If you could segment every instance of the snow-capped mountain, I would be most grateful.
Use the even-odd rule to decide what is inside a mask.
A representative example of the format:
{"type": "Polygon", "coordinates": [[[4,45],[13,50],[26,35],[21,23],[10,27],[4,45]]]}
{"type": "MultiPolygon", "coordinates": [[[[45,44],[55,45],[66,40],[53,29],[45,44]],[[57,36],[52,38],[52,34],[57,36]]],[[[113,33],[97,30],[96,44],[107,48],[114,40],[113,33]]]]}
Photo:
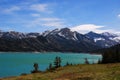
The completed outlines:
{"type": "Polygon", "coordinates": [[[24,33],[20,32],[10,31],[6,32],[0,31],[0,38],[4,38],[13,39],[19,39],[31,37],[35,38],[36,37],[42,35],[39,33],[24,33]]]}
{"type": "Polygon", "coordinates": [[[117,37],[119,35],[108,32],[104,32],[100,34],[108,37],[111,38],[117,37]]]}
{"type": "Polygon", "coordinates": [[[8,31],[10,32],[0,32],[0,37],[5,38],[11,39],[9,38],[14,39],[20,39],[25,37],[27,36],[23,33],[12,31],[8,31]]]}
{"type": "Polygon", "coordinates": [[[0,51],[55,51],[72,52],[85,52],[97,49],[103,48],[110,47],[112,46],[120,43],[120,35],[115,34],[107,32],[99,34],[97,33],[92,32],[92,31],[84,35],[79,33],[75,31],[72,31],[68,28],[63,28],[61,29],[55,29],[50,31],[46,31],[42,33],[26,33],[11,31],[6,32],[2,31],[0,31],[0,51]]]}
{"type": "Polygon", "coordinates": [[[119,43],[120,43],[120,36],[119,36],[116,34],[111,33],[107,32],[106,32],[99,34],[94,32],[90,32],[86,34],[85,35],[90,38],[98,45],[104,48],[105,47],[110,47],[115,45],[119,43]]]}
{"type": "Polygon", "coordinates": [[[41,35],[41,33],[27,33],[26,35],[27,39],[29,37],[36,38],[36,37],[41,35]]]}
{"type": "Polygon", "coordinates": [[[47,30],[48,31],[45,31],[41,34],[44,36],[48,35],[51,31],[47,30]]]}
{"type": "Polygon", "coordinates": [[[76,36],[76,32],[69,31],[71,30],[67,28],[64,28],[60,29],[56,29],[48,33],[49,32],[43,33],[43,35],[46,34],[48,34],[44,36],[50,36],[50,35],[54,36],[58,36],[69,40],[78,40],[76,36]]]}
{"type": "Polygon", "coordinates": [[[103,32],[105,33],[102,33],[102,35],[107,36],[109,39],[118,43],[120,43],[120,35],[118,34],[111,33],[107,32],[103,32]]]}
{"type": "Polygon", "coordinates": [[[61,29],[55,29],[51,31],[46,31],[41,34],[39,33],[24,33],[12,31],[6,32],[0,31],[0,51],[54,51],[71,52],[85,52],[96,49],[101,48],[99,47],[90,39],[84,35],[77,32],[73,32],[69,29],[67,28],[63,28],[61,29]]]}
{"type": "MultiPolygon", "coordinates": [[[[46,36],[45,36],[49,43],[54,47],[55,47],[60,50],[63,51],[71,50],[72,51],[82,51],[86,49],[86,51],[93,49],[95,49],[99,47],[90,39],[84,35],[77,32],[73,32],[68,28],[63,28],[61,29],[56,29],[49,32],[48,34],[48,31],[46,36]]],[[[45,34],[47,33],[42,33],[45,34]]]]}
{"type": "Polygon", "coordinates": [[[79,33],[75,31],[73,32],[68,28],[63,28],[61,29],[57,29],[47,32],[49,31],[46,31],[42,34],[46,37],[53,36],[60,37],[64,39],[76,41],[83,40],[87,39],[85,40],[87,41],[88,40],[92,40],[82,34],[79,33]],[[45,34],[45,32],[46,32],[46,33],[45,34]]]}

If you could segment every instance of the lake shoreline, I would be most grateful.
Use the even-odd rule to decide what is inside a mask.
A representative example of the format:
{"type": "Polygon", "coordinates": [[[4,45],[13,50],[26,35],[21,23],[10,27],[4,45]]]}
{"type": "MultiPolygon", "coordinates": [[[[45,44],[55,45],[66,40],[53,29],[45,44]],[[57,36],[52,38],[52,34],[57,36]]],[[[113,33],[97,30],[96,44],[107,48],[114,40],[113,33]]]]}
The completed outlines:
{"type": "Polygon", "coordinates": [[[89,64],[96,63],[97,63],[100,58],[101,60],[101,55],[90,54],[86,53],[66,53],[56,52],[58,53],[54,52],[40,53],[36,53],[30,52],[32,53],[28,52],[30,53],[22,52],[24,53],[18,52],[2,52],[4,53],[0,53],[0,60],[1,62],[0,69],[1,67],[0,72],[0,77],[12,76],[12,75],[16,76],[21,74],[24,73],[28,74],[32,71],[30,70],[33,70],[33,65],[34,63],[38,63],[40,66],[39,65],[39,70],[44,71],[48,68],[50,63],[54,63],[53,62],[55,58],[55,57],[59,56],[57,57],[61,57],[62,61],[62,66],[64,66],[68,61],[71,65],[71,63],[74,64],[84,64],[85,60],[85,58],[88,58],[89,62],[91,63],[89,64]]]}
{"type": "Polygon", "coordinates": [[[52,53],[56,53],[54,54],[60,53],[67,54],[71,53],[76,54],[81,54],[82,53],[87,54],[100,55],[103,53],[97,53],[85,52],[53,52],[55,51],[51,52],[46,52],[48,51],[44,52],[31,52],[33,51],[29,52],[14,52],[10,51],[6,52],[3,51],[2,53],[0,50],[0,54],[3,53],[37,53],[35,54],[40,53],[44,54],[49,53],[49,54],[52,53]]]}

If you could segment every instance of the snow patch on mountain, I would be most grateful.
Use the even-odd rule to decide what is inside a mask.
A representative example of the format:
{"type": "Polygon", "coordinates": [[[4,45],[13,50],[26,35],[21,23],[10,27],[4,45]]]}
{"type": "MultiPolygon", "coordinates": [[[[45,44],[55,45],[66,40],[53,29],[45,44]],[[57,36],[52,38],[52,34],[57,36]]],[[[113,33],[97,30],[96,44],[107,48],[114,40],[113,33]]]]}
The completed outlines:
{"type": "Polygon", "coordinates": [[[107,36],[109,39],[118,43],[120,43],[120,35],[112,33],[107,32],[103,32],[105,33],[102,33],[102,35],[107,36]]]}
{"type": "Polygon", "coordinates": [[[42,33],[43,36],[47,36],[51,31],[48,30],[42,33]]]}
{"type": "Polygon", "coordinates": [[[64,35],[60,32],[59,31],[58,35],[65,38],[65,35],[64,35]]]}
{"type": "Polygon", "coordinates": [[[74,40],[78,40],[78,39],[75,32],[74,33],[74,40]]]}
{"type": "Polygon", "coordinates": [[[103,38],[95,38],[94,41],[95,42],[102,40],[106,40],[103,38]]]}
{"type": "Polygon", "coordinates": [[[106,37],[113,38],[118,36],[118,35],[113,33],[105,32],[100,34],[106,36],[108,36],[106,37]]]}
{"type": "Polygon", "coordinates": [[[110,39],[116,41],[116,42],[120,43],[120,36],[117,36],[119,37],[109,38],[110,39]]]}

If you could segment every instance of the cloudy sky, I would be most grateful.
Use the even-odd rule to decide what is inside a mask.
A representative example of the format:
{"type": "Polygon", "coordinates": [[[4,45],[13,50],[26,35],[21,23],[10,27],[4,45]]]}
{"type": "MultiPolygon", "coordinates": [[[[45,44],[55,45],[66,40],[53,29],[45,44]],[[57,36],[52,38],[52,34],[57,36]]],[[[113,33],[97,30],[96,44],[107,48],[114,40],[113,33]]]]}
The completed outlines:
{"type": "Polygon", "coordinates": [[[107,32],[107,31],[111,32],[115,32],[119,33],[120,31],[120,0],[0,0],[0,30],[8,31],[13,30],[21,32],[42,32],[46,30],[52,30],[56,28],[62,28],[66,27],[70,28],[74,31],[77,31],[81,33],[86,33],[90,31],[94,31],[99,33],[103,32],[107,32]]]}

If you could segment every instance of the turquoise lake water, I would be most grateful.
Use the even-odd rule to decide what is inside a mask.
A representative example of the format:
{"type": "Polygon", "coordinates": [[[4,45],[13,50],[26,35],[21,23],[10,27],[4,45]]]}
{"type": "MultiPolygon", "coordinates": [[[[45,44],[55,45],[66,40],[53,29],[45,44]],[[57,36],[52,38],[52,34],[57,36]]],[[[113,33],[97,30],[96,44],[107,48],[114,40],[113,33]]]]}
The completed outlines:
{"type": "Polygon", "coordinates": [[[20,74],[25,73],[29,74],[32,69],[33,71],[33,65],[34,63],[38,63],[39,65],[39,70],[43,71],[47,70],[46,69],[49,65],[49,63],[53,63],[54,60],[56,56],[57,56],[61,57],[62,61],[62,66],[66,64],[68,62],[74,64],[84,64],[85,60],[83,59],[87,58],[90,63],[94,63],[92,62],[97,63],[98,61],[98,60],[102,58],[101,55],[95,55],[80,53],[57,53],[53,52],[47,53],[34,53],[18,52],[1,52],[0,55],[0,77],[4,77],[15,76],[22,75],[20,74]]]}

